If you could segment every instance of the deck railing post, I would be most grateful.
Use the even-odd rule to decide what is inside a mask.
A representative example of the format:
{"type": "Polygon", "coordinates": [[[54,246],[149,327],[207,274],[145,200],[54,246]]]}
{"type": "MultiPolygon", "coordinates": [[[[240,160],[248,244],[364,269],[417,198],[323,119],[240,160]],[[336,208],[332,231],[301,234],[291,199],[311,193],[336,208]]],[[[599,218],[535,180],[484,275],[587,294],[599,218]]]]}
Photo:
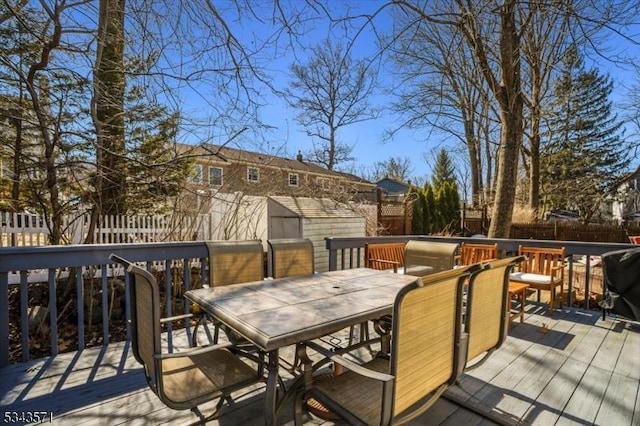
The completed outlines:
{"type": "Polygon", "coordinates": [[[0,275],[0,368],[9,365],[9,315],[8,302],[9,298],[8,281],[8,272],[2,272],[0,275]]]}

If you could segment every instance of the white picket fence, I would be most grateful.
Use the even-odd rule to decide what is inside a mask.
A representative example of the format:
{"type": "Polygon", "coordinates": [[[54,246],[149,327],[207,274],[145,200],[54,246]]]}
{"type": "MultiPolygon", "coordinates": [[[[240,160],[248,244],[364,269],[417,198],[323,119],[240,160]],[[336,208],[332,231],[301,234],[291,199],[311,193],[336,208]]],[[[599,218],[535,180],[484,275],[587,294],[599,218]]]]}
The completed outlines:
{"type": "MultiPolygon", "coordinates": [[[[194,217],[159,216],[102,216],[94,233],[94,242],[98,244],[115,243],[180,241],[211,240],[211,217],[205,213],[194,217]]],[[[0,212],[0,246],[4,247],[17,246],[37,246],[48,245],[50,230],[44,215],[25,213],[0,212]]],[[[89,230],[89,215],[63,217],[63,239],[66,244],[79,244],[84,241],[89,230]]]]}

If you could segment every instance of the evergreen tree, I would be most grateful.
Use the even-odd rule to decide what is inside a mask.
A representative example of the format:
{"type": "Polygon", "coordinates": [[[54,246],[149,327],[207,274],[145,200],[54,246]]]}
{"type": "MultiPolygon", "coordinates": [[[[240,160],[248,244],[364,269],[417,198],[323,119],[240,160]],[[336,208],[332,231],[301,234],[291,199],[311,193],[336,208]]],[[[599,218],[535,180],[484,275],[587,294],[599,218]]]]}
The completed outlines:
{"type": "Polygon", "coordinates": [[[413,235],[420,235],[425,233],[424,228],[424,221],[423,217],[424,211],[424,193],[418,188],[412,185],[408,190],[407,195],[413,202],[412,206],[413,208],[412,227],[412,231],[411,231],[413,235]]]}
{"type": "Polygon", "coordinates": [[[584,221],[588,223],[604,199],[616,189],[616,183],[621,175],[626,172],[629,164],[629,146],[624,139],[621,129],[622,124],[611,111],[612,104],[609,100],[613,85],[609,76],[600,74],[597,69],[586,70],[581,57],[575,48],[567,50],[558,82],[554,88],[553,117],[549,122],[548,144],[542,158],[543,193],[546,199],[548,208],[557,208],[578,209],[584,221]]]}
{"type": "Polygon", "coordinates": [[[437,205],[433,188],[430,184],[427,183],[424,190],[425,204],[423,217],[425,230],[425,233],[430,234],[437,232],[441,228],[442,220],[437,208],[437,205]]]}
{"type": "Polygon", "coordinates": [[[446,181],[452,183],[456,181],[455,174],[455,168],[449,155],[445,149],[441,149],[438,153],[434,167],[432,181],[434,191],[438,191],[446,181]]]}
{"type": "Polygon", "coordinates": [[[442,218],[442,223],[439,232],[455,232],[459,230],[460,226],[460,198],[458,193],[457,184],[454,182],[445,181],[439,189],[437,199],[438,210],[442,218]]]}

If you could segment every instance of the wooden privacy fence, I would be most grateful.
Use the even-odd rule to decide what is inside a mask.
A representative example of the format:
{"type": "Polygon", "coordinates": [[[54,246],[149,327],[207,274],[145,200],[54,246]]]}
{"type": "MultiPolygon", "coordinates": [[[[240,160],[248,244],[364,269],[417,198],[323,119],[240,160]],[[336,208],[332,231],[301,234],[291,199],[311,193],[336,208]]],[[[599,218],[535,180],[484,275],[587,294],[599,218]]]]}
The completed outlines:
{"type": "Polygon", "coordinates": [[[616,243],[629,243],[628,235],[640,235],[640,225],[629,225],[626,229],[618,225],[608,225],[596,224],[584,225],[580,223],[570,222],[554,222],[550,223],[520,223],[512,224],[510,238],[515,239],[528,239],[553,240],[616,243]]]}
{"type": "Polygon", "coordinates": [[[378,201],[378,215],[379,235],[407,235],[411,233],[412,207],[412,203],[392,201],[378,201]]]}
{"type": "MultiPolygon", "coordinates": [[[[186,216],[127,216],[121,215],[100,217],[98,225],[94,232],[94,242],[98,244],[117,243],[128,243],[205,240],[211,239],[211,216],[203,214],[194,217],[186,216]]],[[[48,245],[50,230],[44,215],[25,213],[18,213],[0,212],[0,246],[4,247],[19,246],[37,246],[48,245]]],[[[63,243],[74,244],[80,244],[84,241],[89,230],[89,215],[84,215],[63,217],[63,243]]]]}

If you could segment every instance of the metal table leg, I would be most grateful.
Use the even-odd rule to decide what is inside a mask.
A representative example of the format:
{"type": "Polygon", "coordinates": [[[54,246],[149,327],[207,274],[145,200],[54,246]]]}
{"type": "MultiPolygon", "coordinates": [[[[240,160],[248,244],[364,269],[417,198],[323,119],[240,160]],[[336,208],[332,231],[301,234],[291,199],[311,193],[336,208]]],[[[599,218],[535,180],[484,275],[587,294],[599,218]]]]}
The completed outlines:
{"type": "Polygon", "coordinates": [[[279,356],[278,349],[268,352],[267,369],[268,374],[267,377],[267,381],[265,393],[265,409],[264,411],[265,425],[271,426],[276,424],[277,391],[279,363],[279,356]]]}

